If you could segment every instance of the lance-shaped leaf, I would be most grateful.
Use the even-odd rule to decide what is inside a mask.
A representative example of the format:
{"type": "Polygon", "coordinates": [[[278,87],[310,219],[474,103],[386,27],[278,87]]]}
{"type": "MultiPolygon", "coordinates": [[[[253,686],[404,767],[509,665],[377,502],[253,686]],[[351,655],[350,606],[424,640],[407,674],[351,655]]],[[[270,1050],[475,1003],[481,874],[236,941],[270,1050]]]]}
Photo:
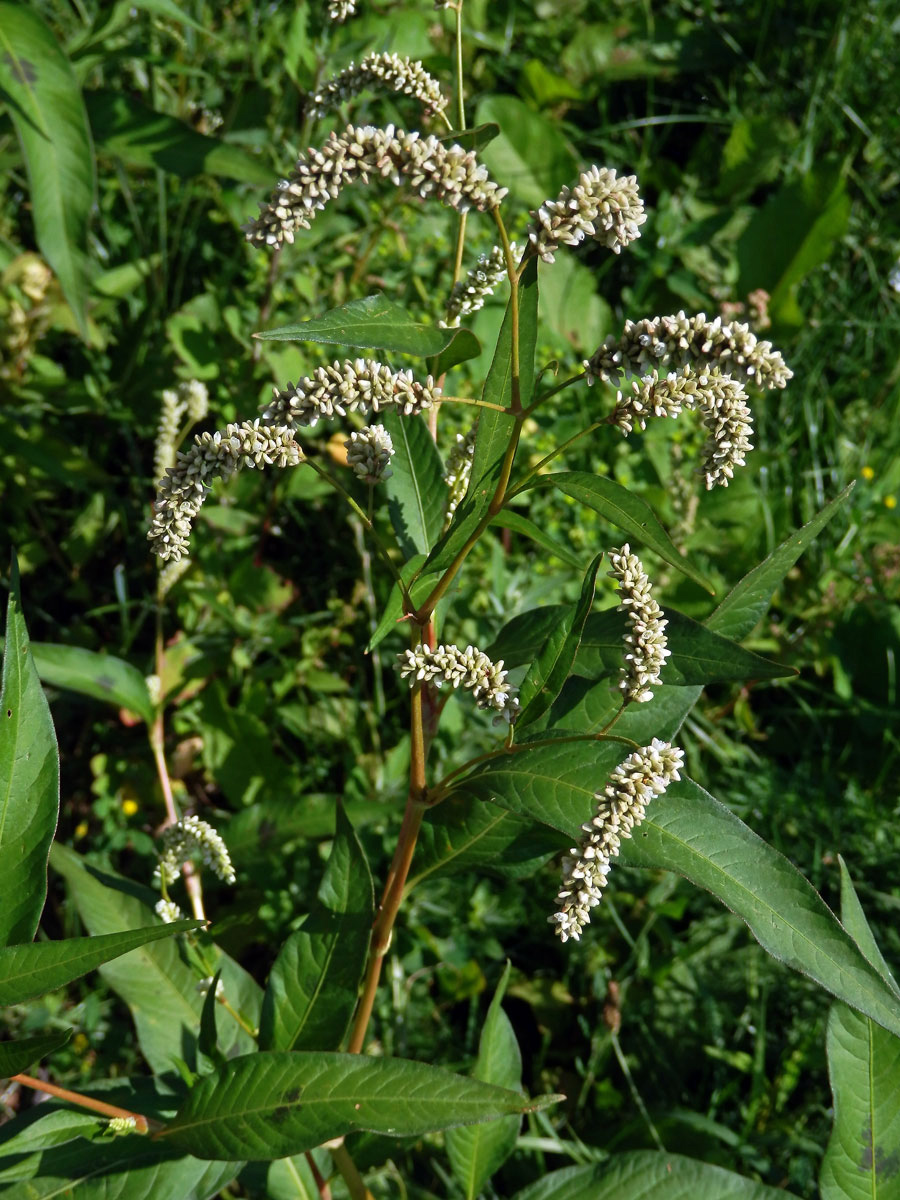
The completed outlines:
{"type": "Polygon", "coordinates": [[[465,358],[480,353],[480,346],[471,331],[460,329],[446,329],[418,321],[382,294],[377,292],[372,296],[348,302],[319,316],[297,324],[254,334],[259,340],[314,342],[364,349],[383,350],[426,358],[443,354],[454,343],[459,342],[465,358]]]}
{"type": "Polygon", "coordinates": [[[260,1049],[291,1050],[332,1049],[339,1047],[356,1006],[359,984],[365,969],[374,912],[373,884],[364,851],[342,808],[338,806],[336,834],[316,902],[302,928],[289,935],[273,965],[263,1003],[259,1039],[260,1049]]]}
{"type": "Polygon", "coordinates": [[[552,486],[598,513],[633,540],[651,549],[665,561],[713,595],[715,590],[702,574],[681,555],[650,507],[643,499],[608,477],[575,471],[556,473],[537,477],[530,486],[534,488],[552,486]]]}
{"type": "Polygon", "coordinates": [[[63,1046],[69,1041],[72,1031],[67,1030],[35,1035],[14,1041],[0,1043],[0,1078],[8,1078],[26,1070],[34,1064],[63,1046]]]}
{"type": "Polygon", "coordinates": [[[566,564],[581,571],[583,561],[566,546],[549,535],[539,526],[517,510],[504,508],[492,519],[491,524],[525,536],[566,564]]]}
{"type": "MultiPolygon", "coordinates": [[[[834,1120],[819,1179],[821,1200],[896,1200],[900,1195],[900,1173],[893,1167],[900,1162],[900,1039],[844,1004],[834,1004],[829,1015],[826,1038],[829,1075],[834,1101],[834,1120]]],[[[846,868],[842,861],[842,921],[847,930],[894,993],[900,1006],[900,993],[880,951],[860,905],[846,868]]]]}
{"type": "Polygon", "coordinates": [[[47,860],[59,814],[59,759],[52,719],[32,657],[21,604],[17,563],[13,558],[7,613],[5,646],[0,693],[0,877],[4,899],[0,907],[0,945],[29,942],[35,934],[47,893],[47,860]]]}
{"type": "Polygon", "coordinates": [[[166,925],[157,924],[138,929],[94,937],[83,937],[10,946],[0,949],[0,1006],[20,1003],[62,987],[92,970],[144,944],[200,927],[199,921],[180,921],[166,925]]]}
{"type": "MultiPolygon", "coordinates": [[[[485,1123],[458,1127],[447,1131],[445,1141],[453,1172],[464,1191],[466,1200],[474,1200],[490,1177],[506,1160],[515,1148],[521,1117],[516,1114],[485,1123]]],[[[522,1059],[512,1024],[501,1006],[510,972],[508,961],[491,1003],[480,1037],[478,1058],[472,1073],[473,1078],[517,1091],[521,1090],[522,1059]]]]}
{"type": "MultiPolygon", "coordinates": [[[[808,881],[784,857],[693,781],[682,779],[650,804],[644,821],[622,848],[622,862],[649,868],[673,870],[709,891],[742,919],[766,951],[893,1032],[900,1032],[900,1003],[808,881]]],[[[562,738],[542,745],[522,747],[490,759],[454,785],[454,789],[531,817],[577,838],[596,808],[595,793],[600,791],[612,767],[624,757],[623,748],[612,743],[562,738]]]]}
{"type": "Polygon", "coordinates": [[[651,1197],[655,1200],[796,1200],[795,1196],[781,1188],[769,1187],[717,1166],[668,1152],[639,1151],[615,1156],[604,1164],[568,1167],[549,1173],[537,1182],[516,1193],[513,1200],[647,1200],[651,1197]]]}
{"type": "Polygon", "coordinates": [[[391,520],[402,552],[408,558],[418,553],[427,554],[441,533],[448,495],[441,459],[429,430],[422,417],[404,417],[388,410],[378,416],[390,435],[395,452],[391,461],[392,475],[384,483],[391,520]]]}
{"type": "Polygon", "coordinates": [[[0,90],[21,145],[29,178],[30,204],[38,247],[56,274],[83,337],[88,336],[86,307],[89,275],[86,249],[88,226],[94,195],[94,162],[90,131],[79,85],[71,65],[49,29],[33,6],[0,2],[0,90]]]}
{"type": "Polygon", "coordinates": [[[565,608],[554,628],[543,641],[522,683],[519,696],[521,709],[516,722],[518,729],[522,729],[540,718],[550,707],[562,689],[574,663],[594,598],[597,574],[603,555],[595,556],[587,571],[578,602],[565,608]]]}
{"type": "Polygon", "coordinates": [[[48,643],[33,643],[31,648],[38,673],[43,683],[83,694],[131,711],[148,723],[153,722],[154,710],[145,678],[138,669],[128,662],[117,657],[77,647],[48,643]]]}
{"type": "Polygon", "coordinates": [[[200,1158],[266,1160],[295,1154],[361,1129],[394,1137],[412,1136],[510,1114],[536,1111],[556,1101],[556,1096],[527,1100],[517,1093],[418,1062],[337,1053],[262,1051],[234,1059],[215,1074],[204,1078],[191,1090],[172,1123],[158,1136],[162,1140],[200,1158]]]}
{"type": "Polygon", "coordinates": [[[851,483],[809,522],[779,545],[764,561],[748,573],[723,600],[705,623],[708,628],[721,635],[735,639],[746,637],[768,609],[773,593],[796,561],[827,523],[834,517],[849,495],[855,484],[851,483]]]}
{"type": "MultiPolygon", "coordinates": [[[[430,554],[424,569],[426,575],[445,570],[468,541],[486,514],[499,482],[502,463],[515,426],[515,419],[508,412],[490,408],[481,408],[479,416],[474,457],[466,496],[457,509],[449,529],[430,554]]],[[[534,361],[537,333],[538,290],[536,260],[532,260],[525,270],[519,283],[519,388],[522,406],[526,406],[530,400],[534,383],[534,361]]],[[[510,300],[499,335],[491,365],[483,388],[482,399],[505,410],[511,405],[513,384],[512,361],[512,304],[510,300]]]]}

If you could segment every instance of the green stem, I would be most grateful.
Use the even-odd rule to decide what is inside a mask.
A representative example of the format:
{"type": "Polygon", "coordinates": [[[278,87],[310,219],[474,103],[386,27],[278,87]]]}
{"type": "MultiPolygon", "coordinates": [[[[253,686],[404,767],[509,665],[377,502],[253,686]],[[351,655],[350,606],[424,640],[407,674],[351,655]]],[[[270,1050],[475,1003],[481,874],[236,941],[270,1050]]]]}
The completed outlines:
{"type": "Polygon", "coordinates": [[[331,1154],[334,1162],[347,1187],[351,1200],[373,1200],[372,1194],[365,1184],[363,1178],[346,1148],[342,1140],[338,1145],[331,1147],[331,1154]]]}

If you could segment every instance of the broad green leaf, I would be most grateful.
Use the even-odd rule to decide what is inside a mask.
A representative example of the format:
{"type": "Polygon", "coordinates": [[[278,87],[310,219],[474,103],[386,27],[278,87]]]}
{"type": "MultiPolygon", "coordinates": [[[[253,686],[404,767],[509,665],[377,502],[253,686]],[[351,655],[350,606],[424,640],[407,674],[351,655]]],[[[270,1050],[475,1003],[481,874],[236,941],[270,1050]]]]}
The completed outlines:
{"type": "Polygon", "coordinates": [[[498,137],[482,150],[480,157],[494,178],[509,189],[513,197],[527,207],[537,208],[547,199],[555,199],[562,186],[576,182],[578,161],[570,145],[561,134],[559,124],[532,110],[522,101],[512,95],[491,95],[481,100],[476,111],[477,123],[495,122],[501,131],[498,137]]]}
{"type": "MultiPolygon", "coordinates": [[[[153,1071],[160,1074],[172,1069],[174,1061],[188,1058],[194,1053],[204,998],[197,989],[198,977],[182,959],[176,939],[168,938],[144,945],[99,968],[108,985],[121,996],[131,1011],[141,1049],[153,1071]]],[[[129,929],[141,929],[154,922],[154,895],[150,890],[93,867],[69,849],[56,842],[51,853],[51,865],[64,877],[82,921],[93,936],[129,929]]],[[[221,969],[226,995],[234,1007],[243,1012],[251,1026],[257,1023],[261,992],[238,964],[205,941],[204,950],[214,970],[221,969]]],[[[220,1046],[224,1053],[247,1052],[255,1043],[231,1017],[220,1020],[220,1046]]]]}
{"type": "Polygon", "coordinates": [[[462,363],[478,357],[482,352],[482,346],[477,336],[468,329],[462,328],[456,330],[457,335],[449,345],[435,358],[429,359],[429,369],[432,376],[436,379],[447,373],[454,367],[462,363]]]}
{"type": "Polygon", "coordinates": [[[835,515],[856,484],[851,483],[809,522],[784,541],[760,564],[748,573],[729,593],[705,622],[706,627],[716,633],[736,640],[747,636],[768,609],[773,593],[800,556],[824,527],[835,515]]]}
{"type": "Polygon", "coordinates": [[[889,1033],[873,1021],[839,1002],[833,1006],[829,1015],[826,1036],[826,1048],[834,1108],[834,1120],[819,1179],[821,1200],[896,1200],[900,1195],[900,1173],[890,1165],[900,1162],[900,1038],[889,1033]]]}
{"type": "Polygon", "coordinates": [[[521,685],[520,696],[521,711],[516,722],[517,731],[524,728],[538,719],[549,709],[561,691],[576,659],[587,619],[594,601],[596,578],[603,556],[598,554],[587,569],[578,603],[564,609],[564,613],[542,643],[521,685]]]}
{"type": "Polygon", "coordinates": [[[675,1154],[652,1151],[637,1151],[615,1156],[605,1164],[567,1167],[547,1174],[544,1178],[515,1194],[512,1200],[651,1200],[721,1200],[797,1200],[784,1189],[765,1186],[725,1169],[675,1154]]]}
{"type": "Polygon", "coordinates": [[[341,1043],[356,1006],[360,981],[365,970],[374,911],[373,885],[364,851],[342,808],[338,806],[336,834],[317,899],[302,928],[289,935],[272,967],[262,1007],[259,1040],[261,1050],[290,1050],[337,1049],[341,1043]]]}
{"type": "Polygon", "coordinates": [[[417,320],[381,293],[376,293],[371,296],[346,303],[319,316],[293,325],[254,334],[259,340],[313,342],[358,348],[384,350],[426,358],[440,355],[458,338],[465,334],[472,337],[467,330],[445,329],[417,320]]]}
{"type": "MultiPolygon", "coordinates": [[[[742,919],[766,951],[893,1032],[900,1031],[900,1003],[890,987],[879,976],[813,888],[787,859],[757,836],[732,813],[691,780],[683,779],[650,805],[644,822],[632,840],[623,843],[622,862],[648,868],[673,870],[706,889],[742,919]]],[[[477,767],[455,785],[453,790],[536,819],[575,838],[596,809],[595,793],[599,792],[613,766],[625,757],[623,746],[614,743],[562,738],[541,745],[514,747],[477,767]]]]}
{"type": "MultiPolygon", "coordinates": [[[[561,732],[592,733],[602,729],[621,708],[621,693],[608,676],[596,682],[576,675],[568,680],[549,715],[548,728],[561,732]]],[[[654,736],[672,740],[703,690],[698,686],[664,686],[654,688],[653,698],[648,702],[630,705],[616,723],[615,732],[642,745],[648,744],[654,736]]]]}
{"type": "Polygon", "coordinates": [[[210,175],[256,184],[271,184],[271,171],[267,164],[238,147],[200,133],[176,118],[149,108],[140,101],[124,92],[99,89],[86,94],[87,107],[98,150],[138,169],[156,168],[185,179],[210,175]]]}
{"type": "Polygon", "coordinates": [[[47,894],[47,861],[59,814],[59,759],[54,727],[29,646],[29,640],[22,610],[17,563],[13,558],[8,603],[0,701],[0,877],[4,899],[0,907],[0,946],[28,942],[34,937],[47,894]]]}
{"type": "Polygon", "coordinates": [[[504,508],[491,520],[491,525],[505,528],[529,538],[558,559],[580,571],[582,567],[582,561],[566,546],[549,535],[539,526],[517,510],[504,508]]]}
{"type": "MultiPolygon", "coordinates": [[[[266,1176],[266,1200],[321,1200],[321,1191],[306,1155],[297,1156],[275,1160],[269,1165],[266,1176]]],[[[323,1172],[320,1166],[321,1173],[327,1175],[330,1165],[323,1172]]]]}
{"type": "Polygon", "coordinates": [[[878,946],[864,913],[843,858],[839,854],[838,858],[841,875],[841,922],[869,962],[900,998],[900,989],[878,946]]]}
{"type": "MultiPolygon", "coordinates": [[[[0,1043],[0,1078],[8,1078],[21,1072],[25,1072],[34,1064],[63,1046],[70,1040],[72,1030],[64,1030],[30,1036],[13,1041],[0,1043]]],[[[0,985],[4,981],[0,974],[0,985]]]]}
{"type": "Polygon", "coordinates": [[[33,6],[0,2],[0,97],[4,98],[24,155],[29,182],[30,202],[37,244],[59,280],[83,338],[88,338],[87,305],[89,274],[87,251],[88,224],[94,199],[95,176],[91,136],[81,92],[72,67],[47,26],[33,6]]]}
{"type": "Polygon", "coordinates": [[[438,136],[438,140],[447,145],[458,145],[467,150],[474,150],[478,152],[500,135],[500,129],[497,124],[488,122],[466,130],[452,130],[438,136]]]}
{"type": "Polygon", "coordinates": [[[128,710],[138,715],[148,724],[154,719],[154,710],[145,678],[135,666],[117,657],[77,647],[50,643],[37,643],[32,646],[35,664],[42,682],[48,685],[74,691],[128,710]]]}
{"type": "Polygon", "coordinates": [[[395,452],[391,462],[392,475],[385,484],[390,517],[402,552],[408,558],[417,553],[427,554],[441,533],[448,495],[441,459],[424,419],[415,416],[405,417],[389,410],[379,417],[391,437],[395,452]]]}
{"type": "MultiPolygon", "coordinates": [[[[795,669],[768,660],[717,634],[676,610],[665,608],[663,613],[669,624],[665,631],[670,651],[662,672],[666,685],[690,685],[785,677],[795,674],[795,669]]],[[[573,671],[589,680],[604,678],[621,670],[625,650],[624,637],[628,627],[627,615],[612,608],[587,617],[573,671]]],[[[509,668],[529,661],[541,643],[564,617],[566,606],[553,605],[536,609],[513,618],[500,632],[487,653],[494,658],[500,657],[509,668]]]]}
{"type": "MultiPolygon", "coordinates": [[[[46,1111],[47,1106],[43,1104],[39,1107],[45,1110],[43,1115],[37,1113],[30,1119],[17,1119],[13,1122],[7,1122],[4,1127],[4,1139],[0,1145],[4,1160],[14,1156],[48,1149],[56,1145],[61,1145],[78,1137],[91,1138],[106,1128],[107,1120],[92,1113],[74,1110],[69,1108],[46,1111]]],[[[40,1035],[47,1037],[57,1035],[40,1035]]]]}
{"type": "Polygon", "coordinates": [[[181,921],[165,925],[155,924],[139,929],[93,937],[82,937],[9,946],[0,949],[0,1006],[20,1003],[60,988],[100,966],[144,944],[200,927],[198,921],[181,921]]]}
{"type": "MultiPolygon", "coordinates": [[[[447,532],[431,552],[423,570],[426,575],[444,571],[472,536],[486,515],[500,478],[502,462],[515,426],[514,418],[505,411],[482,408],[479,415],[475,450],[468,489],[447,532]]],[[[524,407],[529,403],[534,385],[534,360],[537,332],[538,294],[536,260],[531,260],[519,283],[519,357],[521,402],[524,407]]],[[[512,397],[511,300],[508,305],[482,395],[483,401],[509,409],[512,397]]]]}
{"type": "Polygon", "coordinates": [[[234,1059],[214,1075],[206,1077],[191,1090],[172,1123],[159,1136],[163,1144],[172,1145],[200,1157],[265,1161],[296,1154],[359,1129],[396,1137],[411,1136],[509,1114],[536,1111],[555,1101],[555,1097],[540,1097],[530,1101],[511,1091],[471,1080],[425,1063],[338,1053],[261,1051],[234,1059]]]}
{"type": "Polygon", "coordinates": [[[683,558],[646,502],[641,498],[608,477],[573,471],[539,476],[533,482],[533,487],[554,487],[597,512],[613,525],[655,552],[665,561],[713,595],[714,590],[707,580],[683,558]]]}
{"type": "MultiPolygon", "coordinates": [[[[517,1114],[476,1125],[462,1126],[446,1131],[445,1142],[454,1175],[462,1187],[467,1200],[474,1200],[490,1177],[506,1160],[515,1148],[521,1117],[517,1114]]],[[[510,966],[508,961],[494,995],[480,1037],[478,1058],[472,1073],[473,1078],[516,1091],[521,1091],[522,1060],[520,1051],[512,1025],[501,1005],[509,978],[510,966]]]]}

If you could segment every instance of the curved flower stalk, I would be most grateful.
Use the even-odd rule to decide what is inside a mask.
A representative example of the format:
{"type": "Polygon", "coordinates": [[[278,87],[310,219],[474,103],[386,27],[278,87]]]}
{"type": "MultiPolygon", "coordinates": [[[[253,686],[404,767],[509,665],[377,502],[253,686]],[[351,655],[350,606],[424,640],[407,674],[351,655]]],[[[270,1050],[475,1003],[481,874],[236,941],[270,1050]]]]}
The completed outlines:
{"type": "Polygon", "coordinates": [[[449,525],[456,510],[466,493],[470,479],[475,450],[475,442],[477,434],[477,423],[464,435],[457,432],[455,444],[451,448],[447,458],[445,478],[449,493],[445,522],[445,527],[449,525]]]}
{"type": "Polygon", "coordinates": [[[548,919],[563,942],[571,938],[577,941],[590,919],[590,910],[600,902],[612,859],[619,854],[622,838],[631,838],[633,829],[642,823],[650,800],[663,794],[671,783],[679,780],[683,761],[683,750],[654,738],[651,744],[632,753],[613,771],[603,791],[594,795],[599,804],[593,819],[582,826],[584,836],[563,861],[563,882],[557,897],[558,910],[548,919]]]}
{"type": "Polygon", "coordinates": [[[389,432],[382,425],[374,425],[362,430],[352,432],[345,444],[348,464],[356,476],[368,484],[374,484],[391,477],[392,471],[389,464],[394,453],[394,447],[389,432]]]}
{"type": "MultiPolygon", "coordinates": [[[[480,255],[474,268],[470,270],[465,278],[454,285],[447,302],[444,320],[437,322],[441,328],[457,328],[461,319],[479,311],[497,286],[507,278],[506,257],[502,246],[496,246],[486,254],[480,255]]],[[[520,248],[514,242],[509,245],[513,258],[519,258],[520,248]]]]}
{"type": "Polygon", "coordinates": [[[154,462],[154,476],[159,479],[173,463],[182,428],[183,420],[187,417],[189,427],[199,422],[207,415],[209,408],[208,390],[203,382],[194,380],[179,383],[177,389],[165,389],[162,393],[160,418],[155,445],[154,462]]]}
{"type": "Polygon", "coordinates": [[[639,226],[647,219],[634,175],[617,178],[616,170],[595,166],[580,175],[574,188],[563,187],[556,199],[545,201],[534,215],[534,221],[528,232],[529,241],[544,261],[553,263],[555,254],[561,244],[576,246],[589,234],[618,254],[622,248],[640,236],[639,226]]]}
{"type": "Polygon", "coordinates": [[[709,322],[703,313],[688,317],[681,311],[674,315],[626,322],[621,337],[610,336],[584,364],[589,385],[596,379],[620,384],[625,377],[645,374],[654,367],[664,370],[692,365],[698,368],[717,365],[730,376],[763,389],[784,388],[793,376],[781,354],[773,348],[771,342],[759,340],[747,324],[723,321],[720,316],[709,322]]]}
{"type": "Polygon", "coordinates": [[[645,702],[653,698],[651,686],[660,684],[662,667],[670,653],[663,631],[667,623],[659,606],[651,594],[649,579],[639,558],[630,552],[630,546],[627,542],[620,549],[609,551],[609,560],[613,569],[607,574],[617,581],[621,602],[617,609],[627,613],[630,628],[624,639],[630,651],[626,653],[620,686],[627,701],[645,702]]]}
{"type": "Polygon", "coordinates": [[[317,368],[312,376],[300,380],[296,386],[289,383],[284,390],[274,389],[272,400],[262,412],[262,419],[269,423],[290,428],[312,426],[321,418],[329,419],[335,416],[344,416],[349,412],[371,413],[394,407],[404,415],[413,415],[430,408],[440,396],[441,390],[429,375],[424,384],[415,380],[410,370],[394,372],[389,367],[371,359],[355,359],[317,368]]]}
{"type": "Polygon", "coordinates": [[[687,365],[661,378],[656,368],[639,379],[632,379],[629,392],[618,392],[617,403],[611,419],[627,436],[635,427],[644,431],[648,417],[675,417],[684,409],[700,411],[709,436],[703,448],[702,470],[708,491],[718,483],[726,487],[736,467],[745,465],[745,454],[751,450],[752,417],[743,383],[715,367],[707,368],[687,365]]]}
{"type": "Polygon", "coordinates": [[[257,421],[228,425],[225,430],[197,435],[190,449],[178,453],[175,465],[159,483],[152,524],[148,534],[154,553],[162,560],[179,560],[188,550],[192,522],[203,503],[215,478],[227,479],[245,466],[261,468],[268,465],[283,467],[300,465],[306,458],[295,441],[292,429],[262,425],[257,421]]]}
{"type": "Polygon", "coordinates": [[[416,97],[423,105],[426,116],[443,112],[449,100],[442,95],[438,81],[425,70],[421,62],[392,53],[373,53],[363,58],[358,65],[353,63],[331,79],[311,98],[309,117],[320,118],[339,104],[354,97],[367,88],[380,88],[416,97]]]}
{"type": "Polygon", "coordinates": [[[462,214],[473,207],[483,211],[496,209],[507,192],[489,179],[486,168],[478,162],[476,154],[457,145],[446,146],[433,136],[421,137],[418,132],[405,132],[390,125],[383,129],[371,126],[357,127],[349,126],[340,134],[333,133],[321,150],[310,149],[307,156],[301,155],[290,177],[281,181],[269,202],[260,205],[260,215],[243,227],[248,241],[260,245],[278,246],[285,242],[292,243],[299,228],[310,228],[311,222],[328,201],[337,197],[343,188],[358,181],[368,182],[370,176],[386,176],[398,187],[405,176],[421,198],[434,197],[462,214]]]}
{"type": "Polygon", "coordinates": [[[518,715],[519,703],[513,687],[505,683],[507,673],[503,668],[502,659],[495,664],[481,651],[470,645],[464,651],[453,645],[439,645],[432,649],[426,645],[421,645],[398,656],[401,677],[409,679],[411,688],[419,681],[433,682],[439,689],[446,681],[457,689],[460,685],[471,691],[479,708],[492,710],[512,724],[518,715]]]}

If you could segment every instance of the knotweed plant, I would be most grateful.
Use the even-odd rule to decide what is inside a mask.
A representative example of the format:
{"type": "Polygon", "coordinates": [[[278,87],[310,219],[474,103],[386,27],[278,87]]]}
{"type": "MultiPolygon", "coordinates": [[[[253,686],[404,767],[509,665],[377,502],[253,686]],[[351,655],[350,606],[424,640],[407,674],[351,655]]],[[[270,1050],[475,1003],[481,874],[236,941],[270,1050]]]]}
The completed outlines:
{"type": "MultiPolygon", "coordinates": [[[[627,312],[579,369],[542,360],[540,289],[565,255],[590,251],[592,265],[629,251],[649,220],[639,180],[626,163],[594,162],[528,213],[487,168],[466,128],[462,73],[456,80],[455,135],[354,123],[310,142],[243,229],[250,251],[285,262],[322,211],[350,189],[446,216],[453,245],[441,296],[411,314],[394,305],[389,320],[355,300],[321,318],[338,357],[309,364],[297,384],[279,377],[264,408],[183,440],[211,404],[202,384],[186,384],[162,393],[149,550],[168,572],[211,534],[200,509],[239,472],[314,473],[359,529],[379,581],[364,580],[377,618],[357,669],[387,663],[390,703],[403,708],[409,734],[392,758],[408,765],[402,797],[382,794],[378,830],[391,830],[393,857],[375,892],[364,847],[340,804],[320,891],[258,980],[233,959],[255,914],[228,903],[242,888],[229,851],[229,820],[200,816],[198,797],[176,802],[166,767],[162,636],[146,718],[168,813],[158,828],[156,890],[133,893],[66,851],[57,860],[73,891],[86,890],[108,917],[43,979],[55,988],[86,968],[128,953],[129,966],[109,977],[134,1012],[139,1042],[156,1079],[114,1089],[115,1105],[84,1095],[74,1099],[110,1121],[117,1145],[96,1141],[96,1169],[117,1195],[212,1196],[241,1176],[229,1195],[257,1194],[248,1162],[285,1160],[297,1195],[330,1195],[329,1176],[354,1200],[372,1195],[361,1172],[388,1158],[383,1139],[403,1136],[425,1153],[445,1152],[421,1136],[440,1131],[461,1196],[510,1194],[489,1178],[513,1151],[522,1115],[549,1110],[538,1129],[544,1146],[562,1096],[524,1096],[512,1029],[502,1022],[503,975],[484,1031],[479,1069],[472,1076],[388,1053],[386,961],[409,893],[437,874],[466,870],[504,874],[538,897],[547,919],[529,931],[529,946],[551,964],[587,945],[596,972],[614,916],[608,905],[634,867],[677,871],[713,893],[745,920],[762,945],[883,1026],[900,1025],[900,1004],[857,920],[852,937],[792,866],[686,776],[681,729],[702,684],[790,673],[741,646],[803,545],[791,539],[697,622],[667,604],[667,585],[678,572],[700,593],[713,591],[702,569],[678,551],[644,497],[615,480],[610,467],[620,439],[699,414],[707,440],[692,471],[708,490],[727,487],[740,469],[752,474],[753,409],[792,378],[780,352],[741,323],[702,313],[647,317],[627,312]],[[521,611],[498,595],[492,615],[454,607],[457,586],[509,532],[577,569],[558,603],[521,611]],[[467,327],[490,296],[506,307],[484,379],[457,369],[481,353],[467,327]],[[550,429],[563,391],[579,392],[592,417],[545,453],[528,444],[536,428],[550,429]],[[574,510],[592,514],[595,545],[581,559],[538,524],[574,510]],[[465,730],[448,762],[434,748],[446,728],[465,730]],[[488,1122],[490,1153],[455,1127],[488,1122]],[[575,446],[591,451],[594,473],[565,467],[575,446]],[[185,884],[195,920],[185,922],[175,889],[185,884]],[[198,877],[226,886],[204,904],[198,877]],[[475,230],[486,253],[468,256],[467,236],[475,230]],[[337,438],[330,462],[319,425],[337,438]],[[133,1168],[142,1178],[112,1186],[133,1168]]],[[[307,110],[313,119],[373,88],[418,98],[424,113],[446,115],[445,90],[420,63],[377,52],[316,86],[307,110]]],[[[595,1177],[602,1194],[685,1195],[683,1163],[659,1149],[628,1166],[630,1189],[595,1177]]],[[[703,1194],[748,1194],[752,1185],[718,1169],[703,1194]]],[[[40,1120],[23,1143],[23,1180],[34,1187],[40,1120]]],[[[67,1158],[40,1195],[67,1189],[67,1158]]],[[[260,853],[293,853],[259,828],[260,853]]],[[[298,548],[298,588],[317,566],[298,548]]],[[[354,3],[329,3],[333,23],[353,16],[354,3]]],[[[17,971],[32,980],[47,942],[17,971]]],[[[13,620],[5,645],[19,655],[22,630],[13,620]]],[[[542,1196],[571,1195],[562,1179],[542,1196]]],[[[280,491],[273,485],[269,518],[278,510],[280,491]]],[[[588,1157],[605,1170],[605,1148],[588,1157]]],[[[48,1139],[71,1136],[54,1123],[48,1139]]]]}

